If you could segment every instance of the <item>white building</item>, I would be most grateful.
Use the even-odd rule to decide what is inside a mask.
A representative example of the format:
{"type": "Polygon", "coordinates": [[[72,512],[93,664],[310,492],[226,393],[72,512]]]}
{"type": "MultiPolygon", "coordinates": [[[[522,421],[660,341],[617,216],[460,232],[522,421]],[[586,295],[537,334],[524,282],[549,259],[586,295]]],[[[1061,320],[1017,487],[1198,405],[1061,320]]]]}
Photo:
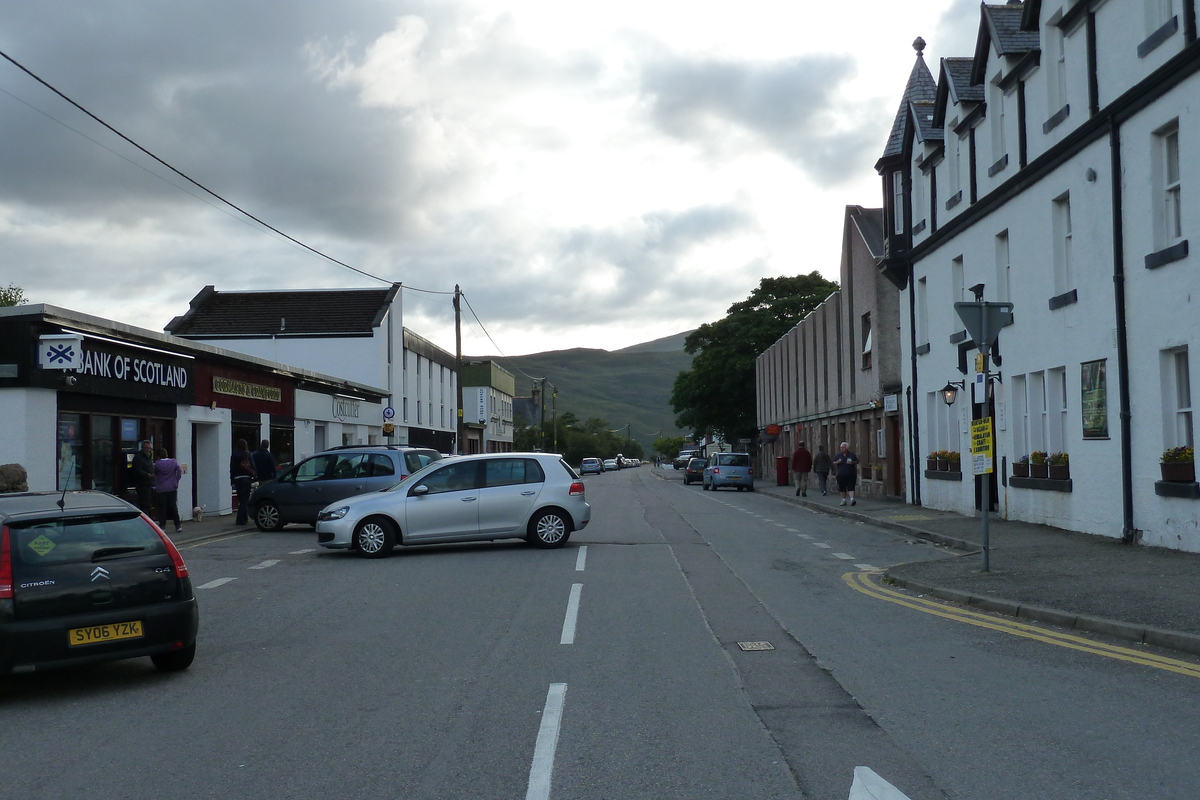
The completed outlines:
{"type": "MultiPolygon", "coordinates": [[[[427,446],[449,453],[454,451],[458,410],[455,356],[403,327],[401,284],[384,289],[310,290],[220,292],[208,285],[191,300],[189,310],[166,325],[167,333],[279,362],[293,364],[317,372],[338,375],[366,385],[383,387],[388,391],[387,406],[393,409],[393,432],[386,442],[427,446]]],[[[369,421],[377,427],[386,422],[381,417],[369,421]]],[[[328,440],[326,445],[359,443],[328,440]]]]}
{"type": "Polygon", "coordinates": [[[994,415],[997,470],[993,506],[1000,516],[1200,552],[1200,487],[1194,481],[1163,481],[1158,462],[1164,449],[1194,443],[1190,393],[1190,344],[1200,336],[1200,317],[1190,300],[1200,301],[1200,271],[1188,247],[1188,232],[1200,226],[1200,129],[1200,57],[1193,0],[1031,2],[982,7],[976,51],[970,59],[942,59],[936,87],[920,53],[884,155],[879,161],[888,227],[883,272],[903,289],[901,324],[905,387],[912,394],[910,444],[919,455],[941,450],[964,452],[962,472],[918,470],[909,486],[909,500],[968,514],[977,509],[982,477],[971,478],[968,451],[969,420],[994,415]],[[952,305],[975,298],[1014,303],[1014,321],[1001,332],[993,371],[1002,375],[988,404],[971,402],[976,349],[952,305]],[[1069,454],[1069,478],[1014,477],[1013,462],[1037,451],[1069,454]],[[947,407],[939,392],[949,382],[963,380],[967,388],[947,407]]]}

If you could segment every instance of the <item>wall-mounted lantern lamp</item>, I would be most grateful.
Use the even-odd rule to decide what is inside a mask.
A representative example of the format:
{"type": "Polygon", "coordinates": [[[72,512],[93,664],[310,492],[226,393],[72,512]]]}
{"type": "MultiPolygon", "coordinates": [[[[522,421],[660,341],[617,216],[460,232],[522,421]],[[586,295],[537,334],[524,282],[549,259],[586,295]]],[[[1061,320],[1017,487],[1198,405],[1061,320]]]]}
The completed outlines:
{"type": "Polygon", "coordinates": [[[941,390],[942,398],[946,405],[950,406],[955,403],[957,395],[960,390],[965,390],[965,380],[955,381],[948,382],[941,390]]]}

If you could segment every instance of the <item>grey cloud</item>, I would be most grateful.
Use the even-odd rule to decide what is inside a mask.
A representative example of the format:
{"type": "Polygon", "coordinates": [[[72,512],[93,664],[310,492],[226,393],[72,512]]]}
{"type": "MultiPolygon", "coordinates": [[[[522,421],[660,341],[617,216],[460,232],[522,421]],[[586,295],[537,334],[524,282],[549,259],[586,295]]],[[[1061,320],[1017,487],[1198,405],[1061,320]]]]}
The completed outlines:
{"type": "Polygon", "coordinates": [[[642,92],[648,98],[651,120],[662,132],[720,153],[739,148],[737,133],[751,135],[753,148],[767,143],[814,177],[831,184],[850,177],[870,156],[886,117],[872,106],[851,107],[838,95],[841,84],[854,75],[855,61],[847,55],[816,55],[791,60],[757,64],[665,57],[649,61],[642,73],[642,92]]]}

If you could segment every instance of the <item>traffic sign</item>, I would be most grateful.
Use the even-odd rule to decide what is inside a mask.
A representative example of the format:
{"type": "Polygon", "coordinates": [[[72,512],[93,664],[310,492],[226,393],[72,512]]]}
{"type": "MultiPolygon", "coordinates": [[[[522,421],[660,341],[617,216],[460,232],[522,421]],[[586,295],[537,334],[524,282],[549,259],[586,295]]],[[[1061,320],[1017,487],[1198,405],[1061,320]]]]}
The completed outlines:
{"type": "Polygon", "coordinates": [[[1000,331],[1012,318],[1013,303],[1009,302],[956,302],[954,306],[968,333],[981,351],[986,352],[996,340],[1000,331]]]}
{"type": "Polygon", "coordinates": [[[395,415],[395,411],[393,407],[387,406],[383,411],[383,415],[384,419],[389,420],[393,419],[395,415]]]}

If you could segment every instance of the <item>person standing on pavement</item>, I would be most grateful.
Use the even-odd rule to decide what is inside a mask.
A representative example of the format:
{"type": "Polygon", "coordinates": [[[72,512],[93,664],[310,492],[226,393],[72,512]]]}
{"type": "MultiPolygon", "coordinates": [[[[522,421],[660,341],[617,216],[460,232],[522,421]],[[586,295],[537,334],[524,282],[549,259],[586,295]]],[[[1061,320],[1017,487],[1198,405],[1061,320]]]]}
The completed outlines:
{"type": "Polygon", "coordinates": [[[854,494],[856,489],[858,456],[849,450],[848,442],[841,442],[838,455],[833,457],[833,463],[836,469],[836,478],[842,499],[839,505],[843,506],[847,505],[847,496],[851,506],[856,505],[854,494]]]}
{"type": "Polygon", "coordinates": [[[153,448],[150,440],[142,440],[140,449],[133,457],[131,466],[134,476],[138,506],[149,515],[154,513],[153,493],[156,479],[153,448]]]}
{"type": "Polygon", "coordinates": [[[169,456],[166,448],[158,448],[158,459],[154,462],[155,476],[155,490],[158,509],[158,520],[160,528],[166,531],[166,520],[171,519],[174,524],[174,533],[182,533],[181,519],[178,511],[177,496],[178,488],[182,473],[181,468],[177,461],[169,456]]]}
{"type": "Polygon", "coordinates": [[[831,457],[825,450],[825,445],[818,445],[818,451],[813,458],[813,471],[817,474],[820,491],[822,496],[827,495],[828,479],[829,474],[833,467],[833,463],[831,457]]]}
{"type": "Polygon", "coordinates": [[[238,440],[230,459],[230,479],[238,500],[238,508],[236,520],[236,525],[244,525],[248,523],[248,508],[251,491],[251,483],[256,474],[246,440],[238,440]]]}
{"type": "Polygon", "coordinates": [[[270,444],[269,440],[262,439],[258,450],[253,453],[252,460],[256,474],[256,480],[261,484],[276,478],[277,474],[277,465],[274,457],[269,450],[270,444]]]}
{"type": "Polygon", "coordinates": [[[794,478],[796,489],[795,496],[807,496],[807,491],[810,475],[813,465],[813,455],[806,447],[806,443],[801,440],[793,452],[791,458],[791,468],[794,478]]]}

